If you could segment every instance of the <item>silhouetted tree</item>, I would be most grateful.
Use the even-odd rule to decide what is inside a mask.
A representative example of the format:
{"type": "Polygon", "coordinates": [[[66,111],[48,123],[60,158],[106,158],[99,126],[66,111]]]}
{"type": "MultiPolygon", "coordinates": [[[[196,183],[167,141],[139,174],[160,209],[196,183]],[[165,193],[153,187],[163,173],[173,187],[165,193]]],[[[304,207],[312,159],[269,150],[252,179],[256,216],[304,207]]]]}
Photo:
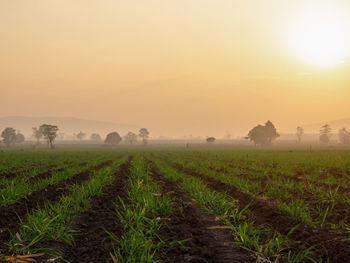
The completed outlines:
{"type": "Polygon", "coordinates": [[[330,139],[331,128],[330,125],[326,124],[322,126],[320,130],[320,142],[327,144],[329,143],[330,139]]]}
{"type": "Polygon", "coordinates": [[[96,133],[92,133],[94,134],[91,134],[90,139],[94,141],[101,141],[102,139],[100,135],[96,133]]]}
{"type": "Polygon", "coordinates": [[[2,133],[1,136],[3,138],[3,142],[7,147],[11,147],[9,146],[14,143],[16,135],[16,133],[15,129],[14,129],[10,127],[6,128],[5,128],[2,133]]]}
{"type": "Polygon", "coordinates": [[[145,145],[147,144],[147,140],[149,136],[149,131],[145,128],[141,128],[139,131],[139,135],[142,139],[143,140],[143,144],[145,145]]]}
{"type": "Polygon", "coordinates": [[[297,135],[298,141],[300,144],[303,135],[304,133],[304,129],[302,127],[298,126],[297,129],[296,135],[297,135]]]}
{"type": "Polygon", "coordinates": [[[276,128],[275,127],[272,123],[271,121],[267,121],[265,125],[259,125],[250,130],[247,137],[246,138],[254,142],[255,145],[259,145],[258,144],[262,145],[271,144],[273,140],[274,140],[280,136],[277,132],[276,128]]]}
{"type": "Polygon", "coordinates": [[[339,129],[339,134],[338,132],[340,143],[345,144],[350,144],[350,131],[346,128],[343,128],[339,129]]]}
{"type": "Polygon", "coordinates": [[[259,126],[255,126],[252,130],[249,131],[247,139],[254,142],[255,145],[259,145],[257,144],[263,145],[267,143],[267,139],[265,127],[261,125],[257,125],[259,126]]]}
{"type": "Polygon", "coordinates": [[[265,125],[265,128],[266,130],[268,143],[271,144],[273,140],[274,140],[280,136],[277,132],[276,128],[275,127],[271,121],[269,120],[268,120],[265,125]]]}
{"type": "Polygon", "coordinates": [[[132,132],[128,132],[124,137],[124,140],[129,143],[132,144],[136,143],[137,141],[137,136],[138,138],[137,134],[136,134],[132,132]]]}
{"type": "Polygon", "coordinates": [[[57,126],[56,125],[42,124],[39,129],[41,132],[43,136],[47,141],[48,144],[51,149],[55,148],[54,147],[53,143],[55,139],[57,136],[57,131],[59,130],[57,126]]]}
{"type": "Polygon", "coordinates": [[[107,135],[105,140],[105,144],[114,145],[115,145],[119,144],[122,139],[118,133],[116,132],[112,132],[107,135]]]}
{"type": "Polygon", "coordinates": [[[40,131],[41,130],[35,127],[33,127],[32,130],[33,130],[33,134],[32,136],[37,139],[37,145],[39,145],[39,141],[43,136],[42,132],[40,131]]]}
{"type": "Polygon", "coordinates": [[[17,143],[22,143],[26,140],[25,139],[24,135],[19,132],[17,132],[16,136],[15,134],[15,138],[14,142],[17,143]]]}
{"type": "Polygon", "coordinates": [[[76,135],[76,136],[78,140],[81,140],[87,135],[81,131],[76,135]]]}
{"type": "Polygon", "coordinates": [[[206,140],[207,143],[214,143],[216,140],[216,138],[214,137],[208,137],[206,140]]]}

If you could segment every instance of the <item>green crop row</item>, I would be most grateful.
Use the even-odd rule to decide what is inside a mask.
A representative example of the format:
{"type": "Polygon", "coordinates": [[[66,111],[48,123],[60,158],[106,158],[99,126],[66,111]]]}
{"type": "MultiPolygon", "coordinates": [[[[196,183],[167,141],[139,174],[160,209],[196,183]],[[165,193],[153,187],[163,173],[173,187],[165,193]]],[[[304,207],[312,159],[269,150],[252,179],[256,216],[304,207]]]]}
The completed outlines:
{"type": "MultiPolygon", "coordinates": [[[[187,175],[178,171],[156,158],[152,158],[161,173],[168,179],[174,182],[181,184],[184,190],[190,194],[194,201],[199,203],[207,212],[214,214],[221,219],[222,222],[230,227],[236,240],[235,244],[247,250],[268,261],[274,261],[282,255],[291,263],[304,262],[308,260],[312,262],[317,262],[309,256],[312,254],[311,248],[300,251],[294,251],[291,248],[294,242],[288,239],[288,235],[283,235],[273,231],[266,227],[260,226],[256,226],[253,219],[250,215],[248,206],[241,210],[238,208],[237,201],[223,193],[211,191],[202,180],[187,175]]],[[[294,230],[292,229],[290,233],[294,230]]]]}
{"type": "Polygon", "coordinates": [[[178,154],[168,155],[165,158],[184,167],[187,167],[195,171],[215,178],[229,185],[236,187],[242,191],[250,194],[259,198],[272,200],[277,203],[282,211],[290,215],[296,220],[312,225],[323,227],[327,226],[340,231],[344,231],[346,223],[339,219],[338,213],[342,213],[343,207],[341,206],[338,210],[338,205],[346,205],[350,205],[350,197],[339,194],[337,189],[333,189],[325,190],[324,188],[295,181],[286,179],[281,175],[276,174],[272,169],[261,174],[245,171],[245,173],[238,171],[227,171],[223,172],[219,169],[215,169],[215,165],[207,160],[193,159],[189,160],[178,154]]]}
{"type": "Polygon", "coordinates": [[[9,244],[9,250],[18,253],[34,253],[42,251],[50,251],[45,246],[45,242],[50,241],[57,241],[72,244],[74,230],[72,230],[68,224],[76,214],[87,209],[90,201],[93,197],[99,195],[105,186],[113,182],[114,178],[114,174],[125,158],[114,161],[111,167],[103,168],[97,172],[90,170],[91,175],[90,179],[86,181],[81,185],[76,184],[69,187],[69,193],[60,197],[59,201],[53,204],[47,203],[45,207],[34,210],[28,213],[26,218],[22,219],[21,225],[17,232],[13,234],[9,244]]]}
{"type": "Polygon", "coordinates": [[[113,233],[108,233],[113,241],[113,248],[115,260],[120,263],[125,262],[135,263],[140,262],[157,262],[157,253],[161,253],[162,249],[166,244],[158,237],[158,233],[163,224],[163,218],[169,216],[172,211],[173,205],[172,201],[169,197],[162,195],[159,187],[149,176],[149,168],[142,157],[136,156],[132,163],[128,180],[128,185],[127,200],[123,201],[121,198],[115,207],[116,213],[121,223],[123,232],[121,236],[118,236],[113,233]]]}
{"type": "Polygon", "coordinates": [[[76,174],[92,169],[95,167],[105,159],[105,157],[99,159],[90,161],[84,166],[80,166],[78,165],[72,168],[68,167],[62,171],[54,173],[50,176],[39,180],[35,180],[33,183],[23,179],[9,182],[7,185],[0,189],[0,205],[5,205],[13,203],[28,195],[28,194],[32,192],[41,190],[50,185],[54,185],[75,175],[76,174]]]}

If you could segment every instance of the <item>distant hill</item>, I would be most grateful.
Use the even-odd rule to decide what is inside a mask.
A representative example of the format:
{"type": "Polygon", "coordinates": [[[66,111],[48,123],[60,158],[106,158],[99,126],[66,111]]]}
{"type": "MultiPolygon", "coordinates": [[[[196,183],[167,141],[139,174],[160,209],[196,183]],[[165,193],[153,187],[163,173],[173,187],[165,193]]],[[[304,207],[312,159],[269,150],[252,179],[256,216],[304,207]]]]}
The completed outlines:
{"type": "Polygon", "coordinates": [[[37,127],[44,123],[49,124],[53,124],[58,126],[60,130],[59,132],[65,133],[65,138],[69,139],[70,136],[81,131],[89,135],[94,132],[99,133],[103,136],[112,131],[117,131],[122,136],[129,131],[137,132],[140,127],[135,125],[124,124],[109,122],[94,120],[88,120],[70,117],[36,117],[14,116],[8,117],[0,117],[0,131],[7,127],[12,127],[20,131],[27,137],[31,136],[32,132],[32,127],[37,127]]]}
{"type": "Polygon", "coordinates": [[[303,127],[305,130],[305,132],[312,133],[318,133],[320,129],[320,127],[324,125],[325,124],[329,124],[331,127],[333,132],[338,132],[339,129],[345,127],[350,129],[350,118],[345,118],[347,119],[336,120],[330,121],[326,121],[321,123],[317,123],[305,125],[303,127]]]}

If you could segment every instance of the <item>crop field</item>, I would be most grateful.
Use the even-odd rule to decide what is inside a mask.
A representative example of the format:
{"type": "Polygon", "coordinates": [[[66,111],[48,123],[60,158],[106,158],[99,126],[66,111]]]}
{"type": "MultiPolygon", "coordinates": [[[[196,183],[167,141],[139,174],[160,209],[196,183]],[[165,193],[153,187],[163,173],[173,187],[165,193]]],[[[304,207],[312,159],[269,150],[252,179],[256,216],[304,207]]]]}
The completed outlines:
{"type": "Polygon", "coordinates": [[[150,146],[144,147],[86,148],[46,150],[20,149],[7,150],[0,153],[0,262],[199,262],[291,262],[350,262],[350,150],[342,149],[290,150],[285,149],[196,147],[190,149],[157,147],[150,146]]]}

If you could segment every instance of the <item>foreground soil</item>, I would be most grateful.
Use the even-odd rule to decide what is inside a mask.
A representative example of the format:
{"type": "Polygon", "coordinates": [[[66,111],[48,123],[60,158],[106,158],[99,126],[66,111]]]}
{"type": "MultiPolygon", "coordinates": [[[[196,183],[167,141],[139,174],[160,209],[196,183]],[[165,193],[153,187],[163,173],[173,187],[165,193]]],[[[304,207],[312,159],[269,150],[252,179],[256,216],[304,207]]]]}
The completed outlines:
{"type": "MultiPolygon", "coordinates": [[[[67,187],[74,184],[81,184],[90,178],[88,171],[86,171],[76,174],[69,178],[55,185],[50,185],[43,189],[42,190],[30,193],[25,197],[21,199],[15,203],[5,206],[0,207],[0,251],[6,251],[7,247],[7,244],[10,239],[10,232],[15,233],[16,229],[18,229],[20,225],[20,219],[24,220],[28,212],[30,212],[38,207],[43,207],[47,203],[54,203],[58,201],[62,195],[65,195],[68,191],[67,187]]],[[[110,160],[102,163],[95,167],[96,172],[97,171],[111,164],[110,160]]]]}
{"type": "Polygon", "coordinates": [[[291,218],[283,213],[271,202],[256,198],[239,190],[235,187],[226,184],[216,179],[197,172],[191,169],[174,164],[171,165],[180,171],[192,176],[200,178],[205,181],[212,190],[225,192],[237,200],[242,208],[251,203],[249,210],[253,213],[255,221],[257,225],[265,225],[270,227],[281,233],[286,234],[297,224],[300,226],[288,237],[296,241],[302,241],[298,249],[305,249],[315,245],[315,252],[317,256],[322,258],[326,263],[329,256],[330,262],[348,262],[350,257],[350,240],[346,240],[348,236],[334,233],[300,223],[296,222],[291,218]]]}
{"type": "Polygon", "coordinates": [[[203,211],[199,205],[193,202],[188,193],[183,191],[179,185],[173,182],[168,180],[153,166],[152,171],[152,177],[157,183],[161,185],[163,192],[170,194],[175,199],[174,203],[176,206],[174,211],[170,217],[166,219],[166,227],[161,230],[160,237],[168,244],[176,242],[178,243],[165,255],[161,259],[162,262],[179,262],[202,263],[214,262],[217,263],[243,263],[256,262],[256,257],[233,244],[234,240],[231,230],[227,227],[220,225],[214,215],[210,215],[203,211]],[[184,241],[181,246],[177,241],[184,241]]]}
{"type": "MultiPolygon", "coordinates": [[[[62,257],[72,263],[85,263],[110,262],[111,258],[109,254],[112,250],[108,245],[108,234],[105,232],[108,231],[119,236],[123,233],[121,233],[120,223],[115,213],[114,204],[118,199],[119,197],[123,199],[127,196],[125,190],[131,159],[131,156],[125,163],[121,165],[118,172],[114,174],[115,178],[113,184],[107,186],[103,189],[103,193],[99,196],[95,197],[91,203],[91,207],[86,211],[77,215],[70,224],[73,230],[78,231],[74,235],[74,245],[72,246],[56,242],[57,243],[52,242],[46,245],[52,249],[62,254],[62,257]]],[[[62,260],[57,260],[54,262],[65,262],[62,260]]]]}

